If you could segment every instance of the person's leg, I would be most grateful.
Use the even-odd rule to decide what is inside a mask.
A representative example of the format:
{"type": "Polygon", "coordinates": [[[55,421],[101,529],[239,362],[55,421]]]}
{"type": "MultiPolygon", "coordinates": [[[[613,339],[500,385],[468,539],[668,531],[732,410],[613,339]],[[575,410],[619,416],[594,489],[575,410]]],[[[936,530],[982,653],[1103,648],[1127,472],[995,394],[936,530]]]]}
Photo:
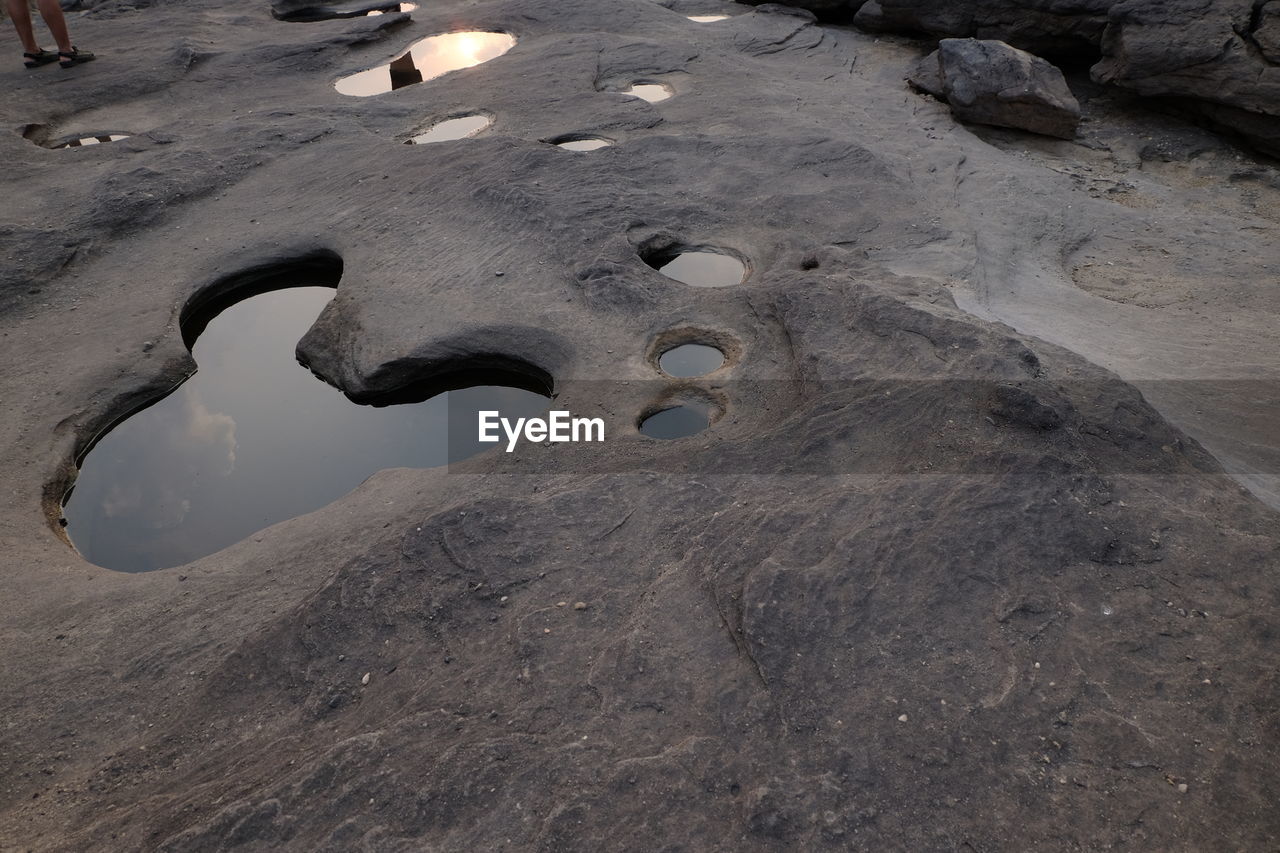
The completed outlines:
{"type": "MultiPolygon", "coordinates": [[[[73,49],[64,15],[58,0],[37,0],[38,9],[58,46],[59,51],[70,53],[73,49]]],[[[9,0],[11,9],[16,0],[9,0]]]]}
{"type": "Polygon", "coordinates": [[[35,38],[33,27],[27,0],[6,0],[6,10],[17,31],[25,52],[32,53],[38,53],[40,48],[35,38]]]}

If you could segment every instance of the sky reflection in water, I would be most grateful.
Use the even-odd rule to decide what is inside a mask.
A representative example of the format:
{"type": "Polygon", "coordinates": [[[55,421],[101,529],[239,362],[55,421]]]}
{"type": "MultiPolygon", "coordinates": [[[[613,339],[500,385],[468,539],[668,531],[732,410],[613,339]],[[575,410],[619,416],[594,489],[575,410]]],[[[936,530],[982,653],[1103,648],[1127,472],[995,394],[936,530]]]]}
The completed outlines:
{"type": "Polygon", "coordinates": [[[169,396],[116,426],[88,454],[65,512],[70,537],[87,560],[108,568],[134,572],[183,564],[226,547],[267,526],[326,506],[384,467],[439,467],[493,446],[476,443],[477,411],[496,408],[508,417],[528,417],[547,409],[547,398],[521,389],[488,386],[448,392],[420,403],[379,408],[356,405],[295,362],[295,345],[335,293],[330,287],[301,287],[261,294],[231,306],[212,320],[193,347],[199,371],[169,396]]]}

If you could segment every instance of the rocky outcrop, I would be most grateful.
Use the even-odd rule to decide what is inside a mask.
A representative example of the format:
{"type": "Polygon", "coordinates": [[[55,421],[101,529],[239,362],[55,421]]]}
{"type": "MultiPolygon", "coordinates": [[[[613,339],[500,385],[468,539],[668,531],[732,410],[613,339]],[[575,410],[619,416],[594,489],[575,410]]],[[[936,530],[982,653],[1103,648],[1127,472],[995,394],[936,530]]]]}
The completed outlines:
{"type": "Polygon", "coordinates": [[[967,39],[948,39],[942,41],[938,50],[924,59],[910,78],[914,86],[949,102],[957,118],[965,121],[1014,128],[1069,139],[1074,137],[1080,118],[1080,107],[1059,70],[1047,61],[999,41],[967,39]]]}
{"type": "Polygon", "coordinates": [[[936,2],[932,0],[875,0],[871,2],[850,4],[859,6],[855,19],[857,26],[873,31],[914,32],[947,37],[972,37],[1003,40],[1028,51],[1055,58],[1096,54],[1108,21],[1108,11],[1116,0],[1083,0],[1066,4],[1049,0],[962,0],[958,2],[936,2]]]}
{"type": "MultiPolygon", "coordinates": [[[[1244,0],[1082,0],[1068,3],[1037,0],[848,0],[834,17],[846,17],[855,11],[854,23],[865,30],[1000,40],[1058,62],[1091,63],[1092,78],[1147,96],[1160,97],[1241,134],[1268,153],[1280,153],[1280,4],[1277,0],[1261,3],[1244,0]]],[[[815,4],[796,2],[800,5],[822,14],[815,4]]]]}
{"type": "MultiPolygon", "coordinates": [[[[1280,168],[1248,160],[1208,133],[1097,97],[1077,145],[965,131],[941,104],[903,92],[902,81],[922,53],[911,45],[764,9],[702,25],[703,0],[431,0],[389,27],[390,16],[297,23],[272,20],[267,0],[167,0],[134,15],[116,0],[71,23],[103,61],[69,71],[0,68],[4,127],[43,126],[45,138],[0,133],[0,388],[0,602],[0,663],[0,850],[451,851],[1109,850],[1280,850],[1280,628],[1278,519],[1164,418],[1184,418],[1241,476],[1280,473],[1280,407],[1266,408],[1280,377],[1280,168]],[[457,368],[528,362],[554,384],[556,409],[607,420],[607,442],[569,446],[526,443],[442,469],[384,469],[345,497],[182,567],[128,576],[91,565],[61,539],[57,513],[80,451],[113,422],[190,372],[192,316],[284,267],[337,290],[306,336],[261,331],[352,396],[371,401],[457,368]],[[417,39],[462,28],[511,32],[520,43],[498,59],[376,97],[339,96],[334,80],[400,57],[417,39]],[[674,246],[721,248],[750,266],[738,287],[690,288],[647,263],[674,246]],[[718,405],[713,426],[694,437],[660,442],[637,431],[638,418],[678,394],[718,405]],[[712,375],[678,379],[659,372],[668,344],[695,340],[721,347],[726,363],[712,375]],[[405,146],[424,126],[478,112],[495,122],[474,138],[405,146]],[[54,151],[37,142],[116,130],[134,135],[110,144],[54,151]],[[577,133],[609,137],[614,147],[573,153],[550,142],[577,133]],[[672,88],[660,104],[620,94],[642,80],[672,88]]],[[[303,439],[314,413],[275,395],[303,439]]]]}

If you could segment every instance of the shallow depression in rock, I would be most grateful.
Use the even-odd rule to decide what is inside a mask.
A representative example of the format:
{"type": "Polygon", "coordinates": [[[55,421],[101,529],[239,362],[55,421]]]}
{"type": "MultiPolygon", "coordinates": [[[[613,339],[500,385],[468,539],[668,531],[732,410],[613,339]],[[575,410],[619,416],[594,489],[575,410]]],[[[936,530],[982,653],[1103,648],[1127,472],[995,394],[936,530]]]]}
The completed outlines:
{"type": "Polygon", "coordinates": [[[715,347],[701,344],[685,344],[673,348],[663,353],[659,359],[659,366],[666,375],[678,378],[687,378],[705,375],[718,369],[724,364],[725,358],[723,353],[715,347]]]}
{"type": "Polygon", "coordinates": [[[703,249],[693,249],[646,258],[646,262],[667,277],[692,286],[709,288],[733,286],[742,283],[746,274],[746,266],[735,257],[715,251],[703,249]]]}
{"type": "Polygon", "coordinates": [[[516,43],[516,39],[507,33],[467,31],[432,36],[414,43],[409,50],[389,63],[339,79],[334,85],[338,92],[347,95],[364,97],[380,94],[439,77],[452,71],[475,66],[491,60],[509,51],[516,43]]]}
{"type": "Polygon", "coordinates": [[[65,509],[68,536],[87,559],[106,568],[136,572],[183,564],[226,547],[271,524],[315,510],[346,494],[375,472],[390,467],[436,467],[493,447],[477,443],[477,411],[492,408],[511,418],[532,416],[546,409],[547,397],[522,388],[487,385],[442,393],[420,403],[377,408],[353,404],[342,393],[314,377],[294,359],[295,344],[335,293],[329,287],[295,287],[258,295],[232,305],[212,319],[192,347],[199,371],[170,395],[117,425],[88,453],[65,509]]]}
{"type": "Polygon", "coordinates": [[[425,144],[462,139],[476,135],[492,125],[494,119],[483,115],[471,115],[449,119],[438,123],[432,126],[425,132],[408,139],[407,144],[425,144]]]}
{"type": "Polygon", "coordinates": [[[639,426],[640,432],[644,435],[655,439],[671,440],[690,436],[707,429],[710,424],[710,410],[702,405],[691,403],[683,403],[654,413],[643,419],[639,426]]]}
{"type": "Polygon", "coordinates": [[[562,139],[553,143],[559,147],[571,151],[584,152],[596,150],[613,145],[612,141],[601,137],[583,136],[562,139]]]}
{"type": "Polygon", "coordinates": [[[101,135],[82,137],[65,141],[52,146],[54,150],[61,149],[90,146],[100,144],[104,144],[129,138],[129,134],[103,134],[101,135]]]}
{"type": "Polygon", "coordinates": [[[636,97],[651,103],[661,102],[672,97],[674,92],[669,86],[660,83],[644,82],[637,82],[620,91],[623,94],[636,97]]]}

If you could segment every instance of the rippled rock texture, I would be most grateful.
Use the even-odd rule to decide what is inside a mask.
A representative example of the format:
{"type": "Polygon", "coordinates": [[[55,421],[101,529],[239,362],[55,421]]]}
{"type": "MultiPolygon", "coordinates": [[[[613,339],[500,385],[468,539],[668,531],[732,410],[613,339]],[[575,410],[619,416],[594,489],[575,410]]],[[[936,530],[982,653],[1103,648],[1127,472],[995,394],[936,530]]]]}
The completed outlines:
{"type": "Polygon", "coordinates": [[[1272,155],[1280,154],[1280,50],[1276,49],[1280,3],[1251,0],[1137,0],[1087,0],[1071,3],[1030,0],[849,0],[839,3],[801,2],[791,4],[842,20],[851,18],[860,28],[875,31],[1000,40],[1058,62],[1092,64],[1093,79],[1148,96],[1167,98],[1221,125],[1235,130],[1272,155]]]}
{"type": "Polygon", "coordinates": [[[820,23],[800,9],[639,0],[444,0],[392,15],[280,21],[265,0],[110,1],[71,19],[77,41],[101,58],[75,70],[2,68],[0,400],[0,848],[43,850],[1059,850],[1269,850],[1280,844],[1280,622],[1277,458],[1280,176],[1272,162],[1111,89],[1070,77],[1084,118],[1074,141],[958,122],[945,105],[911,92],[902,81],[925,52],[918,42],[820,23]],[[118,418],[169,390],[194,368],[182,329],[191,312],[284,270],[325,272],[336,295],[293,347],[310,369],[357,401],[384,402],[413,384],[486,366],[550,379],[557,407],[607,422],[602,445],[519,445],[443,469],[385,469],[336,502],[183,566],[133,576],[97,568],[68,546],[57,519],[79,455],[118,418]],[[516,46],[488,62],[375,96],[343,96],[335,80],[394,60],[420,38],[458,30],[511,33],[516,46]],[[701,246],[741,261],[743,277],[700,288],[666,276],[646,261],[701,246]],[[655,440],[640,434],[641,417],[683,400],[706,408],[710,427],[685,439],[655,440]],[[693,378],[662,373],[661,355],[681,343],[716,347],[724,364],[693,378]],[[403,144],[438,123],[467,114],[493,118],[482,134],[425,145],[403,144]],[[53,150],[36,141],[127,132],[113,143],[53,150]],[[583,153],[553,143],[586,136],[615,143],[583,153]],[[656,83],[671,96],[653,104],[625,90],[656,83]]]}

